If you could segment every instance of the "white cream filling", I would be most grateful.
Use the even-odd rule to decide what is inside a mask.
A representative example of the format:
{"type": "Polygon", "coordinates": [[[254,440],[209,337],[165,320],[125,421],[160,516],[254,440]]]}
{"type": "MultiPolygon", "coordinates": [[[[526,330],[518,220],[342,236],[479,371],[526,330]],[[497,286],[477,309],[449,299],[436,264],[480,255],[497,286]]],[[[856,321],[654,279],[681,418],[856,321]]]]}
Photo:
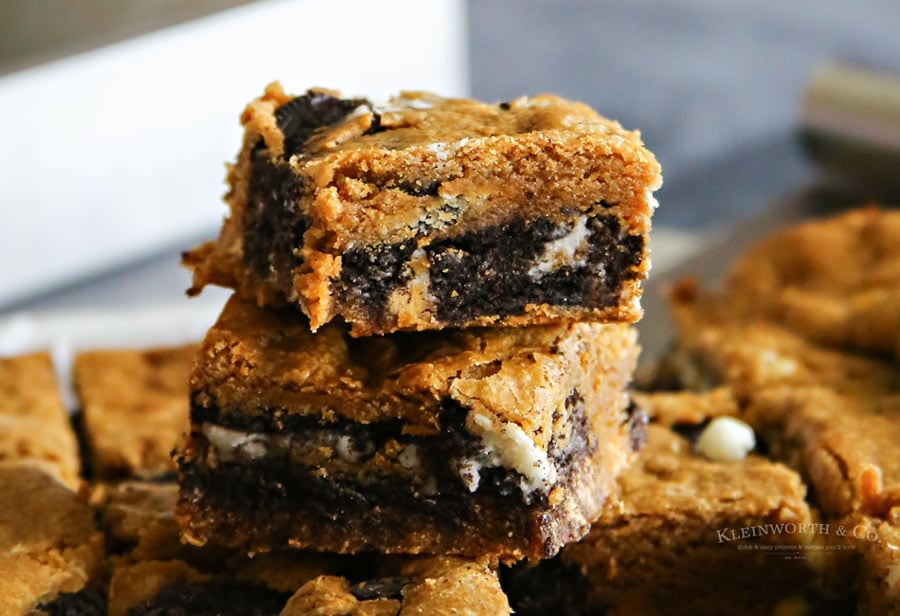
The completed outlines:
{"type": "Polygon", "coordinates": [[[213,424],[202,425],[201,431],[216,451],[220,461],[227,462],[246,460],[257,460],[270,455],[282,455],[289,450],[301,455],[325,447],[330,449],[341,459],[355,464],[364,456],[371,454],[375,447],[369,442],[362,442],[349,436],[326,432],[318,432],[308,438],[300,439],[287,435],[282,436],[262,433],[251,433],[234,430],[213,424]]]}
{"type": "Polygon", "coordinates": [[[529,277],[538,278],[547,273],[555,270],[562,266],[572,266],[583,267],[586,263],[588,240],[592,232],[587,228],[587,216],[580,216],[575,223],[570,231],[564,236],[546,243],[542,254],[528,272],[529,277]]]}
{"type": "MultiPolygon", "coordinates": [[[[482,468],[502,468],[516,472],[520,475],[519,488],[526,497],[537,491],[551,489],[557,478],[557,470],[545,451],[537,447],[518,424],[492,420],[487,416],[477,413],[470,416],[469,430],[480,439],[480,448],[476,454],[451,461],[465,487],[471,492],[477,491],[480,485],[482,468]]],[[[324,431],[301,438],[239,431],[212,424],[204,424],[200,430],[215,450],[219,462],[254,461],[269,456],[281,456],[308,452],[324,447],[330,448],[338,458],[355,464],[364,456],[374,452],[374,444],[348,436],[324,431]]],[[[405,469],[419,475],[426,472],[418,445],[411,442],[398,453],[397,461],[405,469]]],[[[423,477],[425,483],[422,491],[427,494],[436,492],[437,486],[434,477],[423,477]]]]}
{"type": "Polygon", "coordinates": [[[470,429],[479,436],[482,442],[482,447],[477,457],[464,459],[459,466],[461,477],[471,492],[475,492],[480,482],[480,470],[485,467],[502,467],[517,471],[522,477],[519,487],[525,495],[538,490],[549,490],[556,481],[557,473],[555,466],[551,463],[546,452],[537,446],[518,424],[507,422],[495,422],[485,415],[474,413],[470,415],[470,429]]]}
{"type": "Polygon", "coordinates": [[[268,454],[267,446],[269,437],[262,435],[233,430],[212,424],[203,424],[202,433],[217,451],[219,460],[223,462],[231,462],[238,458],[260,459],[268,454]]]}

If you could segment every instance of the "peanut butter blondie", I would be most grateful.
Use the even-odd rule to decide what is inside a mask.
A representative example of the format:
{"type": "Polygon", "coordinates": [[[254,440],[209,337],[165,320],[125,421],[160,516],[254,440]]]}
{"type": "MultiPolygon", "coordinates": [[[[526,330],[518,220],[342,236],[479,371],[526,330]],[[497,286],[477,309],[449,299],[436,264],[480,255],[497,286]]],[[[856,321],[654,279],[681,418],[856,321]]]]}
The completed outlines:
{"type": "Polygon", "coordinates": [[[894,507],[900,507],[900,396],[872,397],[861,398],[841,394],[825,387],[769,388],[754,398],[744,416],[764,435],[774,456],[787,461],[802,472],[809,482],[815,500],[829,517],[835,518],[858,512],[877,517],[885,517],[894,507]]]}
{"type": "MultiPolygon", "coordinates": [[[[503,578],[516,614],[544,614],[559,610],[573,595],[578,599],[564,613],[581,614],[609,613],[620,614],[771,614],[776,603],[801,591],[812,572],[804,560],[786,560],[774,554],[781,551],[800,554],[815,532],[801,477],[785,466],[752,454],[741,461],[713,462],[696,453],[690,437],[699,425],[682,420],[697,412],[689,407],[674,415],[671,410],[680,403],[692,406],[703,394],[680,397],[652,394],[639,397],[651,417],[678,418],[671,426],[651,422],[646,446],[618,481],[620,491],[583,540],[565,547],[557,558],[538,565],[535,569],[511,569],[503,578]],[[660,399],[665,408],[657,411],[653,408],[660,399]]],[[[715,411],[703,420],[720,415],[721,394],[712,394],[702,405],[715,411]]],[[[726,401],[726,413],[734,406],[726,401]]]]}
{"type": "Polygon", "coordinates": [[[214,574],[201,572],[180,561],[155,561],[114,566],[110,588],[109,615],[114,616],[183,613],[201,616],[266,615],[297,616],[315,614],[339,616],[398,616],[402,614],[477,616],[506,616],[510,614],[509,604],[494,571],[484,564],[448,557],[429,557],[410,559],[381,559],[376,563],[351,572],[314,575],[292,590],[287,590],[283,585],[267,583],[264,579],[237,579],[225,573],[214,574]]]}
{"type": "Polygon", "coordinates": [[[398,616],[402,614],[416,614],[440,616],[508,616],[511,612],[508,600],[501,587],[495,572],[484,564],[448,557],[424,557],[426,558],[394,560],[389,567],[382,566],[383,577],[355,583],[345,577],[337,576],[321,576],[305,584],[289,600],[280,616],[300,616],[311,614],[398,616]]]}
{"type": "Polygon", "coordinates": [[[51,358],[46,352],[0,359],[0,461],[30,459],[43,463],[47,469],[73,489],[79,484],[80,463],[76,436],[71,426],[68,412],[63,403],[51,358]]]}
{"type": "Polygon", "coordinates": [[[181,434],[187,429],[189,416],[188,379],[196,344],[152,349],[98,350],[80,353],[76,356],[73,369],[76,388],[80,402],[82,418],[91,468],[98,479],[109,479],[132,477],[153,477],[175,472],[170,454],[181,434]]]}
{"type": "Polygon", "coordinates": [[[763,389],[774,387],[797,387],[822,386],[853,397],[875,397],[900,393],[900,373],[892,360],[823,346],[806,338],[782,324],[768,320],[765,316],[735,313],[727,299],[701,290],[695,280],[683,279],[672,288],[669,297],[677,335],[677,347],[670,361],[674,366],[671,370],[678,385],[693,389],[703,389],[726,384],[743,406],[763,389]]]}
{"type": "Polygon", "coordinates": [[[726,297],[731,309],[738,315],[765,316],[819,344],[885,354],[900,358],[900,211],[883,209],[872,206],[851,210],[842,214],[801,224],[774,235],[747,252],[735,265],[726,282],[726,297]]]}
{"type": "Polygon", "coordinates": [[[134,562],[179,559],[201,566],[207,562],[220,561],[223,555],[222,551],[213,549],[207,550],[208,554],[181,543],[179,537],[180,529],[175,519],[175,509],[178,492],[177,484],[173,482],[157,482],[127,480],[112,484],[97,484],[92,491],[90,501],[96,510],[105,534],[108,553],[134,562]]]}
{"type": "Polygon", "coordinates": [[[693,282],[681,282],[671,295],[678,335],[681,370],[685,386],[699,388],[722,383],[735,395],[743,419],[753,425],[768,445],[771,454],[801,471],[811,486],[814,499],[831,520],[858,511],[881,516],[900,500],[900,372],[894,359],[832,348],[809,340],[762,316],[738,315],[729,311],[730,305],[724,299],[699,291],[693,282]]]}
{"type": "Polygon", "coordinates": [[[259,552],[288,545],[340,552],[431,553],[497,557],[505,560],[546,557],[583,535],[603,504],[617,476],[626,465],[640,436],[640,413],[630,414],[626,389],[638,354],[633,327],[625,324],[564,323],[524,328],[486,328],[351,339],[345,326],[332,324],[313,334],[303,316],[291,310],[262,309],[234,296],[202,343],[191,378],[191,433],[179,447],[180,517],[186,539],[201,545],[213,540],[259,552]]]}
{"type": "Polygon", "coordinates": [[[268,587],[264,584],[252,582],[238,582],[229,576],[204,573],[179,560],[161,561],[127,562],[114,564],[110,582],[109,601],[109,616],[154,616],[160,614],[189,614],[197,616],[278,616],[292,593],[268,587]]]}
{"type": "Polygon", "coordinates": [[[64,610],[70,608],[81,614],[105,614],[102,584],[104,561],[103,535],[95,528],[93,512],[84,500],[49,472],[47,465],[26,460],[0,462],[0,613],[10,615],[71,613],[64,610]]]}
{"type": "Polygon", "coordinates": [[[659,165],[638,136],[583,105],[545,94],[495,105],[408,91],[381,105],[322,89],[289,97],[276,82],[246,108],[241,119],[245,129],[244,146],[229,174],[228,215],[219,238],[184,255],[194,275],[193,294],[209,283],[227,286],[260,305],[295,304],[307,315],[313,331],[338,316],[351,325],[351,336],[452,327],[535,324],[564,319],[632,321],[639,319],[641,284],[649,269],[647,238],[655,202],[652,194],[661,184],[659,165]]]}

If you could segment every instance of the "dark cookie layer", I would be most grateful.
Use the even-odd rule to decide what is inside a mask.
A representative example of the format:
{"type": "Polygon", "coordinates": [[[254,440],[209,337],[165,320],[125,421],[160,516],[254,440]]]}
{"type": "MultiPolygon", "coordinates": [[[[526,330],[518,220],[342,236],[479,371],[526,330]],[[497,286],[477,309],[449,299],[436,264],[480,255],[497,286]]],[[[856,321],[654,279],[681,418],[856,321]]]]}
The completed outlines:
{"type": "Polygon", "coordinates": [[[101,616],[107,614],[107,603],[105,594],[98,589],[90,589],[86,588],[72,593],[60,593],[48,602],[40,604],[36,609],[40,613],[50,616],[101,616]]]}
{"type": "Polygon", "coordinates": [[[430,261],[431,293],[435,296],[440,320],[450,324],[462,324],[478,316],[495,314],[502,317],[523,314],[528,304],[543,304],[594,307],[606,307],[618,304],[621,283],[636,276],[629,270],[643,259],[643,238],[639,236],[621,236],[619,221],[611,216],[596,216],[588,219],[589,239],[585,266],[563,266],[537,277],[529,276],[529,271],[548,243],[569,233],[573,229],[567,224],[556,224],[544,219],[529,223],[519,219],[500,225],[465,234],[457,238],[436,242],[426,248],[430,261]]]}
{"type": "MultiPolygon", "coordinates": [[[[284,152],[285,158],[302,153],[303,145],[317,129],[339,122],[361,105],[371,106],[365,98],[341,99],[319,91],[310,91],[305,94],[296,97],[279,107],[275,113],[276,121],[284,136],[284,152]]],[[[370,130],[374,132],[378,132],[378,122],[375,122],[370,130]]]]}
{"type": "MultiPolygon", "coordinates": [[[[587,227],[590,232],[586,257],[583,264],[564,265],[538,276],[529,273],[549,242],[562,238],[573,230],[570,223],[555,224],[543,218],[528,224],[521,219],[467,233],[455,238],[436,241],[424,247],[429,262],[430,292],[434,297],[439,320],[449,326],[461,326],[478,317],[496,315],[500,318],[524,314],[528,304],[546,304],[572,307],[605,308],[618,304],[623,282],[636,279],[639,266],[644,257],[644,240],[642,236],[623,235],[618,220],[612,216],[595,216],[588,219],[587,227]]],[[[412,274],[408,262],[415,248],[414,242],[410,240],[399,244],[380,244],[354,248],[342,255],[344,300],[357,305],[374,321],[383,320],[388,325],[388,299],[395,290],[406,285],[412,274]]]]}
{"type": "Polygon", "coordinates": [[[272,162],[261,143],[252,153],[253,173],[250,180],[247,210],[243,226],[244,258],[248,266],[261,278],[273,281],[280,289],[291,289],[293,270],[302,263],[302,259],[293,253],[293,247],[303,244],[303,235],[310,226],[310,218],[298,208],[303,187],[301,181],[285,162],[272,162]]]}
{"type": "Polygon", "coordinates": [[[163,587],[154,598],[144,601],[129,611],[130,616],[275,616],[280,614],[285,604],[290,597],[290,593],[282,593],[262,586],[249,584],[216,582],[173,584],[163,587]]]}
{"type": "MultiPolygon", "coordinates": [[[[439,432],[432,436],[411,436],[403,433],[403,423],[398,420],[364,424],[343,420],[324,422],[315,417],[271,412],[250,416],[232,413],[223,414],[218,409],[192,405],[191,421],[196,426],[215,425],[249,434],[278,437],[288,435],[300,441],[327,443],[345,437],[359,466],[366,464],[392,441],[403,447],[415,445],[425,477],[435,478],[441,493],[465,500],[470,492],[462,480],[456,464],[465,459],[477,459],[483,446],[480,438],[468,432],[465,420],[470,410],[448,398],[439,403],[435,410],[439,417],[439,432]]],[[[567,476],[576,460],[590,457],[599,445],[592,433],[583,398],[576,389],[565,401],[571,427],[564,442],[554,436],[548,447],[548,453],[560,476],[567,476]]],[[[529,503],[535,500],[545,504],[546,490],[523,495],[521,487],[522,475],[517,471],[503,467],[480,468],[478,486],[480,492],[529,503]]],[[[286,452],[282,451],[269,459],[241,460],[241,464],[262,467],[264,473],[280,477],[279,481],[296,484],[297,493],[327,489],[314,480],[309,484],[301,477],[311,473],[314,477],[319,469],[306,469],[288,459],[286,452]]],[[[420,486],[388,477],[366,482],[366,486],[346,488],[354,491],[359,489],[362,494],[372,492],[376,500],[394,495],[399,498],[411,498],[410,507],[420,500],[420,486]]],[[[328,480],[340,482],[345,479],[340,472],[332,470],[328,480]]]]}

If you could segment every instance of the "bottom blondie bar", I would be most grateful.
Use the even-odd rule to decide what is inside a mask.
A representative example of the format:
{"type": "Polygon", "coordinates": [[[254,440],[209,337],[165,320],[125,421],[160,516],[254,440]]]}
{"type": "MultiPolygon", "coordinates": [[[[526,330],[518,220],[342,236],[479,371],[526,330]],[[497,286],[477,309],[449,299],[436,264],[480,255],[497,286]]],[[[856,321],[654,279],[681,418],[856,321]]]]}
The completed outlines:
{"type": "Polygon", "coordinates": [[[105,613],[101,586],[104,562],[104,544],[102,534],[95,528],[93,511],[80,497],[48,472],[46,465],[22,461],[0,462],[0,588],[0,614],[78,613],[88,615],[105,613]]]}
{"type": "Polygon", "coordinates": [[[640,416],[628,414],[627,387],[638,351],[631,326],[571,323],[510,329],[476,329],[352,339],[345,328],[331,324],[313,334],[295,312],[265,310],[233,298],[200,347],[192,378],[192,432],[178,449],[181,495],[178,509],[186,540],[202,546],[211,540],[257,552],[289,546],[348,553],[371,550],[393,553],[453,554],[511,560],[548,557],[587,531],[640,438],[640,416]]]}

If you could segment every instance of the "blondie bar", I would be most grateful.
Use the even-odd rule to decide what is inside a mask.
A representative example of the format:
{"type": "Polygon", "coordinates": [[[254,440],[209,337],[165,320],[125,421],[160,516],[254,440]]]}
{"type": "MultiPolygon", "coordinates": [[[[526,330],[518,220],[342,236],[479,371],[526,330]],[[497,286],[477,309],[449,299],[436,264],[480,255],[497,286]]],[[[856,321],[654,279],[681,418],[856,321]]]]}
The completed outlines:
{"type": "Polygon", "coordinates": [[[820,344],[886,354],[900,358],[900,211],[866,207],[802,224],[773,235],[749,251],[736,263],[726,282],[726,297],[735,314],[763,315],[820,344]]]}
{"type": "Polygon", "coordinates": [[[70,487],[78,487],[80,469],[77,440],[70,423],[68,412],[63,403],[50,355],[45,352],[0,359],[0,461],[29,459],[39,461],[50,471],[70,487]]]}
{"type": "Polygon", "coordinates": [[[393,566],[382,567],[385,577],[353,583],[344,576],[321,576],[307,583],[291,596],[281,616],[302,616],[308,614],[368,614],[390,616],[405,614],[477,616],[508,616],[511,612],[508,600],[501,587],[495,572],[484,564],[447,557],[427,557],[394,561],[393,566]]]}
{"type": "Polygon", "coordinates": [[[337,316],[351,324],[351,335],[483,325],[523,325],[566,319],[637,321],[641,284],[649,269],[647,238],[655,202],[652,194],[661,184],[659,165],[635,132],[629,132],[584,105],[545,95],[494,105],[407,91],[382,105],[321,89],[291,97],[274,83],[243,112],[244,145],[230,173],[227,200],[231,210],[218,238],[184,255],[194,275],[193,294],[209,283],[231,287],[258,304],[299,304],[314,331],[337,316]]]}
{"type": "Polygon", "coordinates": [[[825,387],[769,388],[755,397],[744,416],[764,435],[773,456],[783,459],[800,470],[808,480],[815,499],[829,517],[835,518],[858,512],[878,517],[887,516],[892,509],[900,506],[900,397],[894,396],[861,398],[841,394],[825,387]]]}
{"type": "Polygon", "coordinates": [[[102,585],[104,558],[103,535],[95,528],[93,511],[79,496],[50,473],[46,464],[24,461],[0,461],[0,613],[9,615],[75,613],[90,615],[105,613],[102,585]]]}
{"type": "MultiPolygon", "coordinates": [[[[446,557],[430,557],[414,559],[384,559],[375,566],[348,573],[319,574],[295,587],[267,583],[265,579],[278,578],[270,565],[269,575],[259,579],[237,579],[227,573],[204,573],[179,561],[156,561],[114,565],[109,594],[109,616],[136,616],[168,613],[271,616],[297,616],[313,614],[341,616],[346,615],[398,616],[402,614],[414,614],[474,616],[506,616],[510,614],[509,603],[501,588],[495,572],[484,564],[446,557]]],[[[292,567],[282,562],[280,566],[292,567]]]]}
{"type": "Polygon", "coordinates": [[[895,362],[882,357],[870,356],[823,346],[804,337],[782,324],[765,319],[762,315],[737,314],[726,299],[701,290],[694,280],[684,279],[674,285],[669,296],[677,334],[677,347],[670,361],[673,380],[681,386],[699,390],[726,384],[743,406],[763,389],[782,386],[790,388],[822,386],[853,397],[866,398],[900,393],[900,380],[895,362]]]}
{"type": "Polygon", "coordinates": [[[181,434],[187,429],[189,416],[188,379],[196,344],[145,350],[96,350],[76,355],[73,369],[90,467],[97,478],[153,477],[175,472],[170,454],[181,434]]]}
{"type": "Polygon", "coordinates": [[[523,328],[486,328],[351,339],[345,327],[333,323],[313,334],[304,318],[292,310],[266,310],[233,296],[200,347],[191,379],[191,434],[179,445],[180,516],[186,539],[199,545],[213,540],[259,552],[288,545],[340,552],[377,550],[388,553],[464,554],[512,559],[549,556],[587,531],[640,438],[640,413],[630,414],[626,389],[638,354],[633,327],[625,324],[565,323],[523,328]]]}
{"type": "MultiPolygon", "coordinates": [[[[586,538],[565,547],[556,559],[539,564],[535,569],[513,569],[504,574],[504,583],[517,614],[546,614],[568,605],[566,613],[579,614],[611,613],[618,614],[771,614],[776,603],[803,590],[811,571],[804,559],[786,560],[773,553],[783,551],[802,556],[804,546],[809,544],[815,530],[800,475],[784,466],[753,455],[737,462],[713,462],[697,454],[690,438],[700,425],[679,421],[695,412],[690,408],[673,415],[670,411],[679,404],[691,405],[704,396],[681,397],[662,394],[663,410],[655,411],[658,394],[640,396],[650,417],[680,418],[671,428],[658,422],[648,425],[648,442],[633,465],[619,477],[620,496],[606,507],[586,538]]],[[[716,410],[721,394],[709,394],[713,397],[702,404],[716,410]]]]}
{"type": "Polygon", "coordinates": [[[179,560],[155,561],[114,563],[110,582],[109,599],[109,616],[153,616],[161,614],[207,614],[219,616],[278,616],[292,593],[253,582],[238,582],[229,576],[204,573],[179,560]]]}

